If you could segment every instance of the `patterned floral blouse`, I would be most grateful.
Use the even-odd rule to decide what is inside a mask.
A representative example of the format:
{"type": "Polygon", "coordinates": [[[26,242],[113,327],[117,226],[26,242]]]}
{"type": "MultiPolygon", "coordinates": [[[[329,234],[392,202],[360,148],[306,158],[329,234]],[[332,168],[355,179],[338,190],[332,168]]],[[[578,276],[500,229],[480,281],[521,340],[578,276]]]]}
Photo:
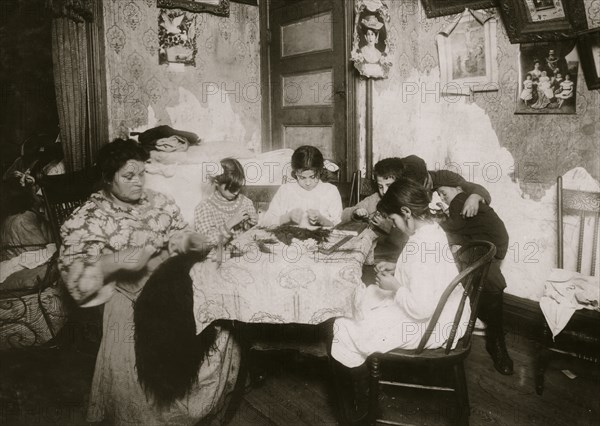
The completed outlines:
{"type": "MultiPolygon", "coordinates": [[[[164,260],[168,244],[182,244],[187,226],[178,207],[172,199],[163,194],[146,189],[139,203],[124,207],[116,204],[101,191],[91,195],[90,199],[79,208],[72,215],[61,227],[62,244],[59,265],[64,280],[69,291],[74,299],[83,306],[92,306],[104,303],[111,297],[115,290],[136,296],[150,274],[148,266],[137,273],[117,274],[115,281],[105,283],[104,277],[97,263],[101,256],[117,252],[127,248],[151,245],[162,251],[163,255],[149,262],[164,260]]],[[[134,251],[131,257],[137,256],[134,251]]]]}

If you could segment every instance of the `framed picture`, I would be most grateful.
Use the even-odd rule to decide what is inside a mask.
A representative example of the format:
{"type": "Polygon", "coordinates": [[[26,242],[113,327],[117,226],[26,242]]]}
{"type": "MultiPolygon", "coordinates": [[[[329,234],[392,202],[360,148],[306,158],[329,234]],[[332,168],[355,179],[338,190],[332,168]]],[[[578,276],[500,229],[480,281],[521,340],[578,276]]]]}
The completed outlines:
{"type": "Polygon", "coordinates": [[[177,63],[187,65],[195,66],[195,59],[197,51],[195,28],[195,14],[177,9],[161,9],[158,17],[159,59],[159,64],[166,64],[177,63]]]}
{"type": "Polygon", "coordinates": [[[467,8],[474,10],[489,8],[497,6],[497,0],[421,0],[426,16],[430,18],[461,13],[467,8]]]}
{"type": "Polygon", "coordinates": [[[591,90],[600,89],[600,27],[580,34],[577,41],[577,46],[582,67],[588,89],[591,90]]]}
{"type": "Polygon", "coordinates": [[[162,8],[167,8],[171,9],[175,8],[197,13],[202,12],[209,13],[220,16],[229,16],[230,8],[230,0],[157,0],[157,7],[162,8]]]}
{"type": "Polygon", "coordinates": [[[355,10],[355,20],[351,58],[355,67],[362,76],[369,78],[386,78],[388,74],[392,64],[389,58],[392,44],[387,29],[387,25],[390,20],[387,6],[380,0],[357,0],[355,10]]]}
{"type": "Polygon", "coordinates": [[[580,31],[587,28],[587,20],[583,0],[504,0],[499,3],[505,28],[511,43],[550,41],[572,38],[580,31]]]}
{"type": "Polygon", "coordinates": [[[567,40],[556,42],[545,42],[524,44],[520,45],[519,62],[519,86],[517,90],[515,114],[576,114],[577,81],[579,61],[575,48],[575,40],[567,40]]]}
{"type": "Polygon", "coordinates": [[[493,91],[498,90],[498,77],[496,31],[497,20],[494,15],[483,11],[475,11],[467,9],[459,17],[436,36],[440,66],[441,94],[464,95],[469,95],[473,92],[493,91]]]}

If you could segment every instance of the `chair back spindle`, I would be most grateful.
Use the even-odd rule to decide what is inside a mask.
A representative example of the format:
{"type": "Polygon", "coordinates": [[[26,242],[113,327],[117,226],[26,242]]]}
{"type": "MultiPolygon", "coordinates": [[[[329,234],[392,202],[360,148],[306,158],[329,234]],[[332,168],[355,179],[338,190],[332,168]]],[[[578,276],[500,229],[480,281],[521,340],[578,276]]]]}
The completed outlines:
{"type": "Polygon", "coordinates": [[[600,193],[586,191],[563,189],[562,177],[558,176],[557,182],[557,268],[564,268],[564,251],[565,247],[564,236],[564,216],[568,213],[574,214],[577,218],[577,224],[578,232],[576,252],[577,253],[576,264],[576,271],[580,273],[594,275],[596,274],[596,264],[598,260],[598,240],[600,216],[600,193]],[[593,223],[591,227],[593,231],[591,248],[586,251],[586,228],[591,228],[586,226],[586,222],[591,216],[593,223]],[[584,270],[584,259],[590,259],[591,263],[589,269],[584,270]]]}
{"type": "Polygon", "coordinates": [[[456,255],[460,272],[445,289],[437,305],[433,315],[422,338],[416,350],[417,354],[422,353],[435,328],[449,297],[458,285],[462,283],[464,289],[459,305],[455,314],[453,324],[445,348],[445,353],[449,354],[452,349],[463,312],[468,297],[471,305],[471,313],[466,332],[463,338],[463,347],[468,347],[476,319],[479,298],[490,263],[496,252],[496,247],[491,242],[483,241],[473,241],[462,246],[456,255]]]}

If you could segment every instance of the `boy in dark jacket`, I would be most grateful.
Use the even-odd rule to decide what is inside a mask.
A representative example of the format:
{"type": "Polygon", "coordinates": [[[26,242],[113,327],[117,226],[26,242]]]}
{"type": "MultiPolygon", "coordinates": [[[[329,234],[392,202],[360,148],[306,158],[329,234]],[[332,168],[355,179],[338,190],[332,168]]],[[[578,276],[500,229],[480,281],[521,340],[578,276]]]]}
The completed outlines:
{"type": "Polygon", "coordinates": [[[501,260],[505,257],[508,247],[509,237],[503,222],[489,205],[481,203],[476,216],[466,217],[462,214],[467,196],[460,186],[449,185],[442,180],[434,188],[438,193],[443,202],[449,206],[447,220],[440,225],[446,232],[450,245],[462,245],[469,241],[476,240],[483,240],[492,242],[496,246],[497,250],[495,257],[490,265],[487,278],[481,296],[481,301],[478,317],[487,324],[486,335],[486,348],[492,357],[496,369],[502,374],[508,375],[513,373],[513,363],[507,351],[504,337],[502,307],[503,292],[506,286],[506,281],[500,269],[501,260]]]}

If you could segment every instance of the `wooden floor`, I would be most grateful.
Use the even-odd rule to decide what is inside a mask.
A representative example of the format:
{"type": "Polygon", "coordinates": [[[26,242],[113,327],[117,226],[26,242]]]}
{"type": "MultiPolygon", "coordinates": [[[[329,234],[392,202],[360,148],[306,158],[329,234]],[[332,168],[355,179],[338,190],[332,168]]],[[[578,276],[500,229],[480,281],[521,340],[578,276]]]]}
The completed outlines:
{"type": "MultiPolygon", "coordinates": [[[[534,343],[526,338],[509,335],[509,348],[515,363],[515,375],[507,377],[496,373],[484,348],[483,338],[475,337],[474,345],[466,366],[471,408],[471,425],[597,425],[600,418],[600,375],[597,370],[590,370],[588,364],[572,360],[556,360],[546,375],[546,389],[543,396],[535,395],[532,370],[534,343]],[[563,372],[566,368],[578,377],[570,379],[563,372]]],[[[84,416],[94,363],[94,353],[68,351],[55,349],[0,353],[0,425],[85,425],[84,416]]],[[[266,379],[260,387],[248,387],[229,425],[336,425],[334,415],[326,360],[286,352],[265,352],[257,356],[266,373],[266,379]]],[[[394,416],[397,420],[418,425],[450,425],[453,412],[451,395],[440,393],[431,394],[412,390],[403,390],[388,394],[382,402],[386,414],[394,416]]]]}
{"type": "MultiPolygon", "coordinates": [[[[600,373],[588,364],[577,360],[556,358],[546,375],[546,388],[542,397],[535,393],[532,374],[535,345],[530,339],[509,335],[510,351],[515,364],[515,374],[511,376],[502,376],[494,370],[481,337],[474,337],[473,349],[466,363],[467,378],[471,408],[470,425],[598,425],[600,417],[600,373]],[[567,370],[578,376],[573,379],[569,378],[560,370],[567,370]]],[[[261,387],[248,389],[243,401],[231,424],[236,425],[336,425],[327,376],[326,361],[318,359],[304,359],[292,354],[263,355],[269,358],[267,379],[261,387]]],[[[412,389],[399,389],[393,388],[382,401],[385,416],[400,422],[419,425],[451,425],[454,411],[452,395],[444,392],[429,392],[412,389]]]]}

